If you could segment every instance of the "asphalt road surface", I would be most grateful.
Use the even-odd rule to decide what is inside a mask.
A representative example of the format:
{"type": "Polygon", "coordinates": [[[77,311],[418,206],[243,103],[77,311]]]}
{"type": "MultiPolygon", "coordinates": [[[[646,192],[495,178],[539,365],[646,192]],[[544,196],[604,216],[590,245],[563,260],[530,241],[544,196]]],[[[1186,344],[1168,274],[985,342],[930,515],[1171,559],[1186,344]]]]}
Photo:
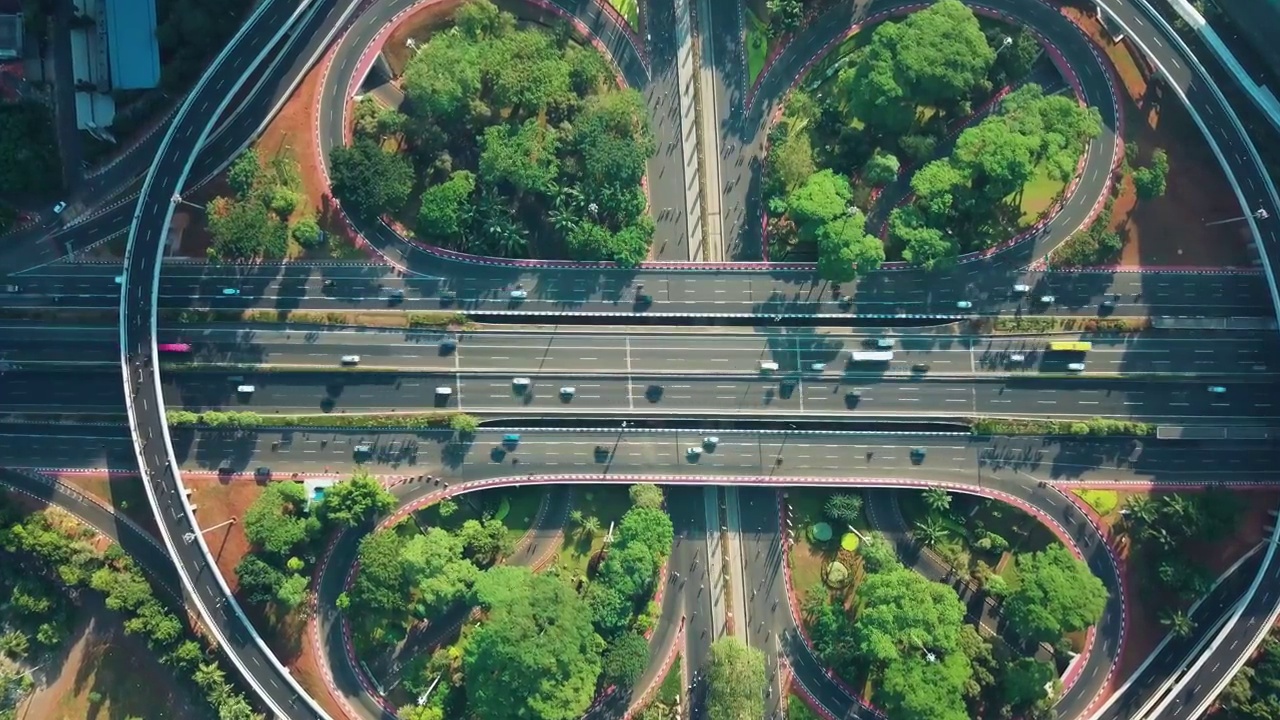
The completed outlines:
{"type": "MultiPolygon", "coordinates": [[[[907,437],[861,433],[776,432],[677,430],[574,431],[523,429],[483,429],[469,445],[451,443],[447,432],[289,431],[226,432],[181,430],[174,433],[175,453],[183,471],[252,473],[259,467],[269,467],[273,474],[348,473],[360,463],[377,474],[395,476],[434,475],[457,480],[481,479],[523,472],[622,474],[672,472],[697,475],[848,476],[924,477],[950,481],[967,477],[1020,477],[1024,479],[1112,484],[1145,483],[1200,486],[1215,481],[1234,485],[1269,484],[1280,480],[1268,442],[1145,441],[1134,460],[1134,439],[1052,440],[1037,438],[907,437]],[[521,436],[514,449],[504,445],[502,437],[513,431],[521,436]],[[369,443],[372,452],[356,455],[354,447],[369,443]],[[720,438],[715,448],[703,444],[710,435],[720,438]],[[687,452],[692,446],[705,450],[695,458],[687,452]],[[916,447],[925,450],[924,458],[911,456],[916,447]]],[[[0,466],[130,470],[134,463],[126,429],[116,425],[0,424],[0,466]]]]}
{"type": "MultiPolygon", "coordinates": [[[[878,285],[867,281],[853,304],[844,304],[822,283],[813,284],[811,275],[763,274],[723,272],[710,276],[693,273],[671,274],[659,278],[588,270],[548,270],[526,280],[518,270],[486,267],[487,277],[442,279],[399,276],[384,268],[310,267],[303,264],[223,267],[166,264],[157,296],[161,308],[312,310],[460,310],[469,312],[718,315],[722,314],[795,315],[921,315],[956,316],[1027,313],[1092,317],[1100,315],[1099,298],[1119,296],[1114,316],[1270,316],[1274,314],[1263,278],[1249,275],[1032,273],[1012,270],[981,294],[947,293],[944,280],[897,272],[878,285]],[[637,291],[652,295],[655,301],[648,308],[634,304],[637,291]],[[513,302],[509,293],[519,285],[528,291],[528,299],[513,302]],[[1029,295],[1014,294],[1010,288],[1019,282],[1033,286],[1029,295]],[[974,303],[972,310],[958,310],[954,303],[962,298],[974,303]],[[1037,302],[1046,293],[1056,297],[1052,306],[1037,302]],[[443,300],[444,292],[456,293],[456,301],[443,300]],[[403,290],[404,298],[391,297],[390,290],[403,290]]],[[[120,269],[101,265],[53,265],[23,273],[14,279],[23,292],[0,295],[0,307],[112,308],[118,306],[120,269]]]]}
{"type": "MultiPolygon", "coordinates": [[[[1132,337],[1113,338],[1066,335],[978,336],[885,333],[874,335],[795,329],[736,332],[523,332],[491,330],[458,333],[368,329],[235,329],[196,327],[161,331],[158,342],[185,342],[193,346],[191,361],[210,364],[255,364],[336,368],[343,356],[358,355],[362,369],[528,373],[758,373],[762,362],[776,362],[781,373],[803,371],[807,376],[832,378],[844,375],[938,375],[1062,373],[1070,362],[1086,361],[1085,374],[1181,373],[1217,376],[1237,375],[1253,378],[1276,371],[1280,342],[1274,334],[1231,334],[1207,341],[1202,334],[1185,331],[1159,331],[1132,337]],[[894,360],[888,363],[852,361],[850,352],[872,350],[875,338],[892,337],[894,360]],[[1094,343],[1088,354],[1048,351],[1049,341],[1082,340],[1094,343]]],[[[20,324],[0,327],[0,361],[27,368],[46,363],[118,363],[118,329],[20,324]]]]}

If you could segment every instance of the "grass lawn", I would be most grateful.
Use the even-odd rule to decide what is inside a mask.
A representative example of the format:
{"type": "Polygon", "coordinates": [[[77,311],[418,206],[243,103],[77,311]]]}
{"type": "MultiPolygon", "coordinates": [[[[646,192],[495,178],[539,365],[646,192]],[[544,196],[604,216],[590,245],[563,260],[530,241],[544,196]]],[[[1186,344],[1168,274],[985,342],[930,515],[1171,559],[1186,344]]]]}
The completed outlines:
{"type": "Polygon", "coordinates": [[[819,720],[819,716],[810,708],[803,697],[792,687],[788,694],[786,714],[786,720],[819,720]]]}
{"type": "Polygon", "coordinates": [[[1101,518],[1105,518],[1117,509],[1119,502],[1119,493],[1113,490],[1080,488],[1072,491],[1077,496],[1094,510],[1101,518]]]}
{"type": "Polygon", "coordinates": [[[1025,228],[1034,225],[1053,204],[1057,198],[1066,188],[1066,183],[1049,176],[1046,169],[1042,166],[1037,168],[1032,178],[1023,188],[1020,194],[1020,207],[1022,214],[1020,218],[1020,227],[1025,228]]]}
{"type": "Polygon", "coordinates": [[[605,485],[588,488],[575,488],[571,510],[581,511],[584,517],[594,517],[599,520],[600,531],[589,537],[582,536],[571,523],[566,529],[562,547],[558,554],[556,564],[562,578],[585,577],[591,560],[603,547],[610,525],[616,523],[631,506],[627,486],[605,485]]]}
{"type": "Polygon", "coordinates": [[[638,10],[638,0],[609,0],[610,5],[623,17],[632,29],[638,31],[639,27],[638,10]]]}
{"type": "Polygon", "coordinates": [[[769,38],[766,25],[754,12],[747,10],[748,25],[746,31],[746,38],[748,73],[748,85],[753,85],[763,69],[768,58],[769,50],[769,38]]]}
{"type": "Polygon", "coordinates": [[[503,521],[508,529],[507,539],[511,542],[515,542],[519,540],[531,529],[546,491],[542,488],[530,486],[523,486],[503,490],[504,498],[508,504],[508,511],[503,521]]]}
{"type": "Polygon", "coordinates": [[[655,701],[664,705],[673,706],[679,700],[683,683],[681,672],[682,656],[677,655],[660,684],[655,701]]]}
{"type": "MultiPolygon", "coordinates": [[[[798,538],[788,553],[794,587],[801,596],[814,586],[823,584],[821,571],[825,564],[835,560],[840,548],[840,539],[845,530],[833,526],[833,541],[818,545],[809,542],[807,530],[813,524],[826,521],[823,512],[823,506],[831,495],[843,492],[857,493],[856,491],[843,489],[792,488],[787,491],[787,498],[793,513],[794,527],[798,538]]],[[[853,526],[864,535],[870,530],[863,515],[853,526]]]]}

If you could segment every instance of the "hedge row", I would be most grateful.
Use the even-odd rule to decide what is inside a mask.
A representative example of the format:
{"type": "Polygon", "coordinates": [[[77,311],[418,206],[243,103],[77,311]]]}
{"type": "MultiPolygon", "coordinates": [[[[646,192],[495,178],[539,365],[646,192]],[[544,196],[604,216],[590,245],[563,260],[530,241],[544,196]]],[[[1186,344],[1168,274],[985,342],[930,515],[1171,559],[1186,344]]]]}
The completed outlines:
{"type": "Polygon", "coordinates": [[[479,418],[463,413],[453,412],[400,414],[265,415],[244,411],[215,411],[195,412],[183,410],[168,410],[166,416],[170,427],[189,427],[243,429],[274,427],[339,428],[364,429],[416,429],[449,428],[460,433],[474,432],[479,426],[479,418]]]}
{"type": "Polygon", "coordinates": [[[972,422],[972,433],[979,435],[1047,435],[1084,436],[1154,436],[1156,429],[1156,424],[1126,421],[1103,418],[1093,418],[1081,421],[1065,420],[1043,420],[984,418],[975,418],[972,422]]]}
{"type": "Polygon", "coordinates": [[[998,333],[1041,333],[1058,331],[1063,332],[1099,333],[1121,333],[1140,332],[1150,328],[1150,318],[1064,318],[1042,317],[999,317],[990,325],[991,331],[998,333]]]}
{"type": "Polygon", "coordinates": [[[217,322],[243,322],[345,326],[393,327],[411,328],[437,328],[466,327],[472,325],[465,314],[456,312],[344,311],[315,312],[280,310],[240,310],[171,309],[159,311],[159,319],[178,324],[199,324],[217,322]]]}

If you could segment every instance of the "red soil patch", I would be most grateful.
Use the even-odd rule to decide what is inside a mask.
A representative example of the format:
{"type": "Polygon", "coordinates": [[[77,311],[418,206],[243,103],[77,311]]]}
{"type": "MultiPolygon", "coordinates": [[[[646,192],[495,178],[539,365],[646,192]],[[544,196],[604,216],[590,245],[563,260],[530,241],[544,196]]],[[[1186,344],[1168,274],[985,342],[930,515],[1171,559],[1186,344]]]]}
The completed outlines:
{"type": "Polygon", "coordinates": [[[1120,262],[1125,265],[1206,266],[1251,266],[1254,255],[1248,248],[1249,235],[1246,223],[1206,227],[1204,223],[1242,216],[1238,202],[1211,150],[1178,97],[1160,82],[1150,82],[1151,72],[1140,52],[1126,43],[1114,44],[1094,16],[1074,7],[1064,7],[1062,12],[1078,24],[1106,54],[1114,65],[1121,87],[1117,88],[1125,115],[1124,140],[1138,144],[1137,166],[1147,165],[1155,148],[1166,150],[1170,168],[1166,196],[1138,204],[1131,180],[1126,179],[1115,202],[1110,228],[1119,232],[1125,243],[1120,262]]]}
{"type": "MultiPolygon", "coordinates": [[[[1134,563],[1129,562],[1130,545],[1126,535],[1114,534],[1117,555],[1121,562],[1129,595],[1127,608],[1129,623],[1119,667],[1112,681],[1112,690],[1119,687],[1146,659],[1167,633],[1167,628],[1160,624],[1158,612],[1148,605],[1146,594],[1140,590],[1143,576],[1134,563]]],[[[1263,528],[1269,522],[1268,511],[1280,506],[1280,492],[1272,489],[1237,490],[1246,494],[1246,506],[1240,517],[1233,535],[1213,544],[1200,547],[1191,553],[1192,560],[1203,564],[1216,578],[1265,537],[1263,528]]],[[[1163,493],[1120,492],[1120,508],[1129,496],[1143,494],[1158,496],[1163,493]]],[[[1109,529],[1120,516],[1116,513],[1107,519],[1109,529]]]]}

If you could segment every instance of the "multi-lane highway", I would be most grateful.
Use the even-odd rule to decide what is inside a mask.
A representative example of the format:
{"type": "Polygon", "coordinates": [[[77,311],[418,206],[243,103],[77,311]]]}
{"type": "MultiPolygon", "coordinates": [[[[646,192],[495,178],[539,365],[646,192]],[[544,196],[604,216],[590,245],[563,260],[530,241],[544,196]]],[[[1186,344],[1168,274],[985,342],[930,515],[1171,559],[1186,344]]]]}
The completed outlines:
{"type": "MultiPolygon", "coordinates": [[[[1203,332],[1165,331],[1122,337],[1060,335],[976,336],[921,332],[865,334],[843,330],[817,331],[793,328],[734,331],[636,329],[632,331],[580,328],[560,333],[551,328],[479,330],[458,333],[426,330],[318,329],[303,327],[239,329],[193,326],[161,331],[158,342],[186,342],[194,347],[191,357],[169,355],[172,361],[202,364],[269,365],[334,369],[344,356],[359,355],[362,369],[531,373],[742,374],[760,372],[760,362],[775,362],[780,373],[800,371],[811,377],[1005,374],[1032,375],[1038,372],[1066,372],[1069,362],[1086,361],[1084,375],[1157,373],[1252,378],[1280,371],[1280,343],[1274,335],[1231,333],[1206,337],[1203,332]],[[874,342],[882,337],[892,340],[894,358],[889,363],[852,361],[850,352],[875,350],[874,342]],[[1049,351],[1050,341],[1088,340],[1094,347],[1087,355],[1049,351]]],[[[118,332],[113,328],[58,326],[30,323],[0,327],[0,362],[33,369],[44,364],[115,363],[118,359],[118,332]]]]}
{"type": "MultiPolygon", "coordinates": [[[[829,285],[805,283],[787,274],[720,273],[713,277],[678,272],[654,279],[645,274],[594,273],[588,270],[548,270],[531,277],[514,270],[493,268],[485,278],[402,276],[382,267],[312,267],[304,264],[222,267],[171,263],[164,267],[157,298],[160,308],[327,310],[380,309],[431,310],[452,309],[478,313],[554,314],[693,315],[749,314],[792,316],[819,313],[837,316],[927,315],[952,316],[1005,313],[1099,316],[1101,299],[1116,299],[1115,316],[1270,316],[1273,312],[1265,282],[1259,275],[1143,274],[1093,274],[1011,271],[981,290],[948,293],[947,279],[892,272],[881,281],[866,280],[852,302],[842,302],[829,285]],[[509,292],[519,286],[528,291],[528,299],[513,302],[509,292]],[[637,305],[637,292],[653,296],[652,305],[637,305]],[[1011,292],[1017,282],[1033,286],[1029,294],[1011,292]],[[974,303],[973,309],[959,310],[954,303],[964,298],[974,303]],[[1054,295],[1053,305],[1037,302],[1043,295],[1054,295]],[[403,298],[389,296],[392,290],[404,291],[403,298]]],[[[0,307],[107,308],[119,302],[118,268],[100,265],[50,265],[13,277],[23,292],[0,296],[0,307]]]]}
{"type": "MultiPolygon", "coordinates": [[[[266,415],[404,412],[450,410],[516,416],[543,415],[647,415],[676,414],[702,416],[768,415],[798,417],[815,413],[853,419],[859,416],[940,417],[1002,416],[1076,418],[1104,416],[1179,424],[1267,424],[1280,413],[1265,384],[1232,383],[1224,394],[1209,392],[1204,382],[1076,378],[1033,378],[946,380],[890,378],[733,375],[716,376],[639,374],[528,374],[529,385],[516,384],[516,375],[480,373],[258,372],[222,371],[165,373],[163,398],[169,409],[254,411],[266,415]]],[[[89,413],[118,415],[123,399],[120,389],[109,384],[110,373],[101,371],[59,372],[11,370],[0,376],[0,413],[89,413]]]]}
{"type": "MultiPolygon", "coordinates": [[[[566,430],[523,428],[482,430],[471,443],[454,443],[447,432],[289,431],[222,432],[182,430],[175,439],[175,456],[183,471],[247,473],[267,466],[275,475],[348,473],[360,463],[379,475],[397,476],[433,475],[461,481],[535,472],[617,474],[672,473],[731,476],[744,475],[839,477],[849,475],[969,481],[986,477],[1019,477],[1029,480],[1202,486],[1216,481],[1236,485],[1270,484],[1280,480],[1266,442],[1144,441],[1141,448],[1131,439],[972,438],[962,435],[909,437],[869,433],[698,430],[696,426],[681,430],[566,430]],[[514,448],[503,444],[503,437],[513,431],[521,436],[514,448]],[[716,447],[704,446],[705,437],[718,437],[716,447]],[[370,445],[369,453],[354,453],[356,445],[370,445]],[[700,457],[689,456],[690,447],[704,448],[700,457]],[[910,452],[923,447],[923,457],[910,452]]],[[[127,470],[130,466],[129,434],[123,427],[67,424],[0,424],[0,466],[28,466],[35,458],[41,466],[74,469],[127,470]]]]}

